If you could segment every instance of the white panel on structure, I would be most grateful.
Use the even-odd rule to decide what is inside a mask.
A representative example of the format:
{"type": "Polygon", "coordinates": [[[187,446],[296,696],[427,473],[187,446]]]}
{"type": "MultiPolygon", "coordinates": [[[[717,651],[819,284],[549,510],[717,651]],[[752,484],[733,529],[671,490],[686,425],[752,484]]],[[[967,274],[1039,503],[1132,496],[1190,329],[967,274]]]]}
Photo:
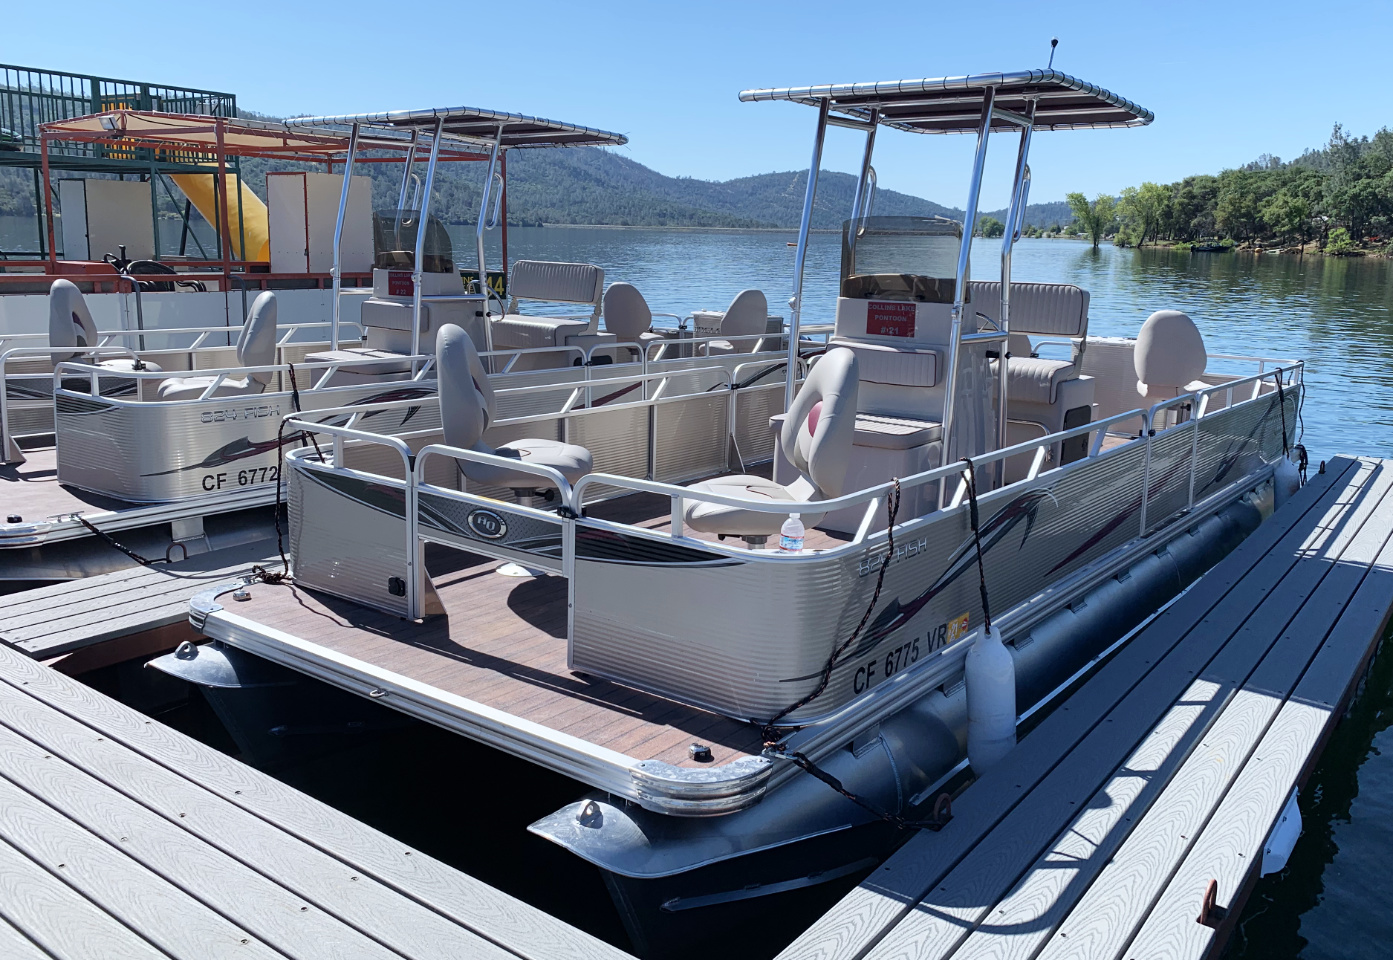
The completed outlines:
{"type": "Polygon", "coordinates": [[[271,273],[306,273],[310,271],[309,245],[307,227],[307,203],[306,172],[271,172],[266,175],[270,258],[271,273]]]}
{"type": "Polygon", "coordinates": [[[151,187],[150,182],[88,179],[86,183],[87,259],[98,260],[106,253],[117,254],[123,244],[126,248],[126,256],[133,260],[154,258],[155,249],[154,225],[152,220],[151,187]]]}
{"type": "MultiPolygon", "coordinates": [[[[333,266],[334,235],[342,186],[342,175],[322,173],[306,173],[308,239],[310,272],[327,274],[333,266]]],[[[341,261],[343,273],[370,273],[373,257],[371,215],[371,181],[367,176],[354,176],[352,180],[342,236],[341,261]]]]}
{"type": "Polygon", "coordinates": [[[65,179],[58,182],[63,259],[74,260],[90,260],[87,230],[86,197],[85,189],[87,181],[80,179],[65,179]]]}

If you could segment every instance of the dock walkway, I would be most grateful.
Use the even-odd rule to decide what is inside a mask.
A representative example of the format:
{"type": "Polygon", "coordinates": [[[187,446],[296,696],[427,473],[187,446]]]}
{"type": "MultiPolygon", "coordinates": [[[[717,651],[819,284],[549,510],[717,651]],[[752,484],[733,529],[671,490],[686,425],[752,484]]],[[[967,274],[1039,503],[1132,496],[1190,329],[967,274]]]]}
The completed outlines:
{"type": "Polygon", "coordinates": [[[0,956],[17,960],[178,960],[302,958],[308,960],[508,958],[620,960],[628,955],[140,714],[9,647],[0,644],[0,956]]]}
{"type": "Polygon", "coordinates": [[[982,958],[1184,960],[1216,953],[1257,878],[1266,840],[1359,686],[1393,609],[1393,462],[1339,457],[1235,551],[1157,617],[1021,741],[1015,751],[954,799],[954,816],[939,833],[920,832],[789,947],[784,958],[915,958],[926,960],[982,958]],[[1198,922],[1211,881],[1218,893],[1207,923],[1198,922]]]}
{"type": "Polygon", "coordinates": [[[197,636],[187,624],[190,598],[209,586],[249,572],[253,564],[280,566],[274,541],[260,541],[197,556],[171,564],[132,567],[97,576],[46,586],[0,597],[0,640],[38,660],[48,660],[96,645],[164,628],[172,628],[170,635],[145,651],[123,650],[122,658],[160,649],[172,649],[180,640],[197,636]]]}

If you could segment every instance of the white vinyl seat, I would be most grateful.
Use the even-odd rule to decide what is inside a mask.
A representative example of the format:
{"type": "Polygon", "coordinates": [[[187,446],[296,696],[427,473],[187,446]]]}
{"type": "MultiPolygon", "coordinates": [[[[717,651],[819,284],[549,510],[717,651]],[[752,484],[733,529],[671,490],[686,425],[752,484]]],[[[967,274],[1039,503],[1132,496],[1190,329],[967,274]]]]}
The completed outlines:
{"type": "MultiPolygon", "coordinates": [[[[757,289],[746,289],[737,294],[725,312],[721,322],[720,335],[729,338],[757,337],[767,332],[768,314],[767,299],[762,291],[757,289]]],[[[732,341],[721,339],[708,342],[705,349],[708,356],[724,355],[754,352],[759,344],[758,340],[744,339],[732,341]]]]}
{"type": "Polygon", "coordinates": [[[617,282],[610,285],[603,296],[603,318],[605,329],[616,336],[620,343],[638,343],[643,350],[655,343],[662,343],[667,339],[651,330],[653,314],[641,292],[631,284],[624,282],[617,282]]]}
{"type": "MultiPolygon", "coordinates": [[[[73,282],[59,278],[51,285],[49,296],[49,342],[51,347],[58,348],[52,351],[51,358],[54,363],[89,357],[88,351],[100,343],[99,335],[89,308],[81,292],[73,282]]],[[[149,371],[161,372],[161,368],[156,364],[127,357],[116,357],[95,361],[94,365],[106,371],[119,372],[149,371]]]]}
{"type": "MultiPolygon", "coordinates": [[[[745,499],[782,502],[806,507],[795,511],[807,527],[820,522],[825,512],[805,509],[818,501],[841,496],[850,462],[855,431],[859,380],[857,355],[850,349],[840,347],[828,351],[811,370],[781,425],[779,441],[783,454],[800,474],[787,486],[760,477],[743,475],[721,477],[689,485],[688,489],[745,499]]],[[[684,523],[694,530],[723,536],[738,536],[756,547],[778,532],[787,515],[783,513],[768,513],[689,499],[684,504],[684,523]]]]}
{"type": "Polygon", "coordinates": [[[495,348],[530,348],[566,346],[573,338],[598,333],[604,277],[603,269],[591,264],[520,260],[513,264],[509,285],[510,302],[505,315],[492,321],[492,340],[495,348]],[[548,303],[570,303],[589,307],[592,311],[588,318],[532,316],[519,313],[520,302],[527,300],[548,303]]]}
{"type": "MultiPolygon", "coordinates": [[[[253,302],[236,344],[237,364],[244,367],[271,366],[275,361],[277,326],[277,301],[273,291],[263,291],[253,302]]],[[[159,401],[178,401],[199,399],[218,379],[214,376],[170,378],[161,383],[157,395],[159,401]]],[[[225,377],[209,398],[260,394],[265,390],[274,374],[265,371],[248,374],[240,378],[225,377]]]]}
{"type": "MultiPolygon", "coordinates": [[[[486,372],[471,339],[461,327],[449,323],[441,328],[437,341],[437,365],[443,437],[447,445],[555,469],[572,484],[593,470],[593,458],[586,448],[549,439],[520,439],[494,448],[484,442],[483,435],[495,418],[495,397],[486,372]]],[[[526,506],[539,491],[554,487],[545,477],[509,468],[505,465],[459,460],[459,467],[465,478],[479,483],[512,488],[526,506]]]]}
{"type": "Polygon", "coordinates": [[[1207,351],[1201,334],[1191,318],[1178,310],[1162,310],[1154,313],[1145,321],[1138,335],[1133,355],[1134,370],[1137,376],[1137,391],[1140,396],[1150,401],[1161,401],[1206,388],[1210,385],[1200,380],[1207,365],[1207,351]]]}

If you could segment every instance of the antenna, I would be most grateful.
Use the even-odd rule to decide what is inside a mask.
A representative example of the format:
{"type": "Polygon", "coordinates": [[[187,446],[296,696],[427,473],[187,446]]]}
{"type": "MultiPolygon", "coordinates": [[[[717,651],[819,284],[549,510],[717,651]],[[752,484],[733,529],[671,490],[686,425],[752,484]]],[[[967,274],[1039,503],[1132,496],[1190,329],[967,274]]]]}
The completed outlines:
{"type": "Polygon", "coordinates": [[[1059,43],[1059,37],[1053,37],[1050,42],[1051,52],[1047,69],[1052,69],[1053,56],[1059,43]]]}

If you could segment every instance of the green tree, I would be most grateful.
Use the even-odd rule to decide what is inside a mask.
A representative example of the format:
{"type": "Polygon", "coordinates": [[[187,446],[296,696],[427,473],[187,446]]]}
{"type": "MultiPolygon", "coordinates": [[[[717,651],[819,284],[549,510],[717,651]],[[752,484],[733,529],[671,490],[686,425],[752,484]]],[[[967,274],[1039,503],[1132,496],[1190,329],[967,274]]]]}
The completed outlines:
{"type": "Polygon", "coordinates": [[[982,237],[989,238],[995,238],[1004,236],[1005,228],[1004,224],[999,220],[993,217],[985,216],[978,221],[979,232],[982,237]]]}
{"type": "Polygon", "coordinates": [[[1284,188],[1261,204],[1259,211],[1260,218],[1273,233],[1281,237],[1298,236],[1304,244],[1307,237],[1307,231],[1312,215],[1310,202],[1293,191],[1284,188]]]}
{"type": "Polygon", "coordinates": [[[1152,182],[1145,182],[1139,187],[1129,187],[1123,190],[1116,210],[1126,226],[1128,236],[1139,245],[1158,236],[1172,199],[1172,191],[1168,188],[1152,182]]]}
{"type": "Polygon", "coordinates": [[[1097,250],[1101,240],[1108,231],[1112,229],[1116,219],[1116,200],[1110,196],[1101,193],[1090,203],[1081,191],[1067,194],[1066,199],[1082,232],[1087,233],[1092,241],[1093,250],[1097,250]]]}

